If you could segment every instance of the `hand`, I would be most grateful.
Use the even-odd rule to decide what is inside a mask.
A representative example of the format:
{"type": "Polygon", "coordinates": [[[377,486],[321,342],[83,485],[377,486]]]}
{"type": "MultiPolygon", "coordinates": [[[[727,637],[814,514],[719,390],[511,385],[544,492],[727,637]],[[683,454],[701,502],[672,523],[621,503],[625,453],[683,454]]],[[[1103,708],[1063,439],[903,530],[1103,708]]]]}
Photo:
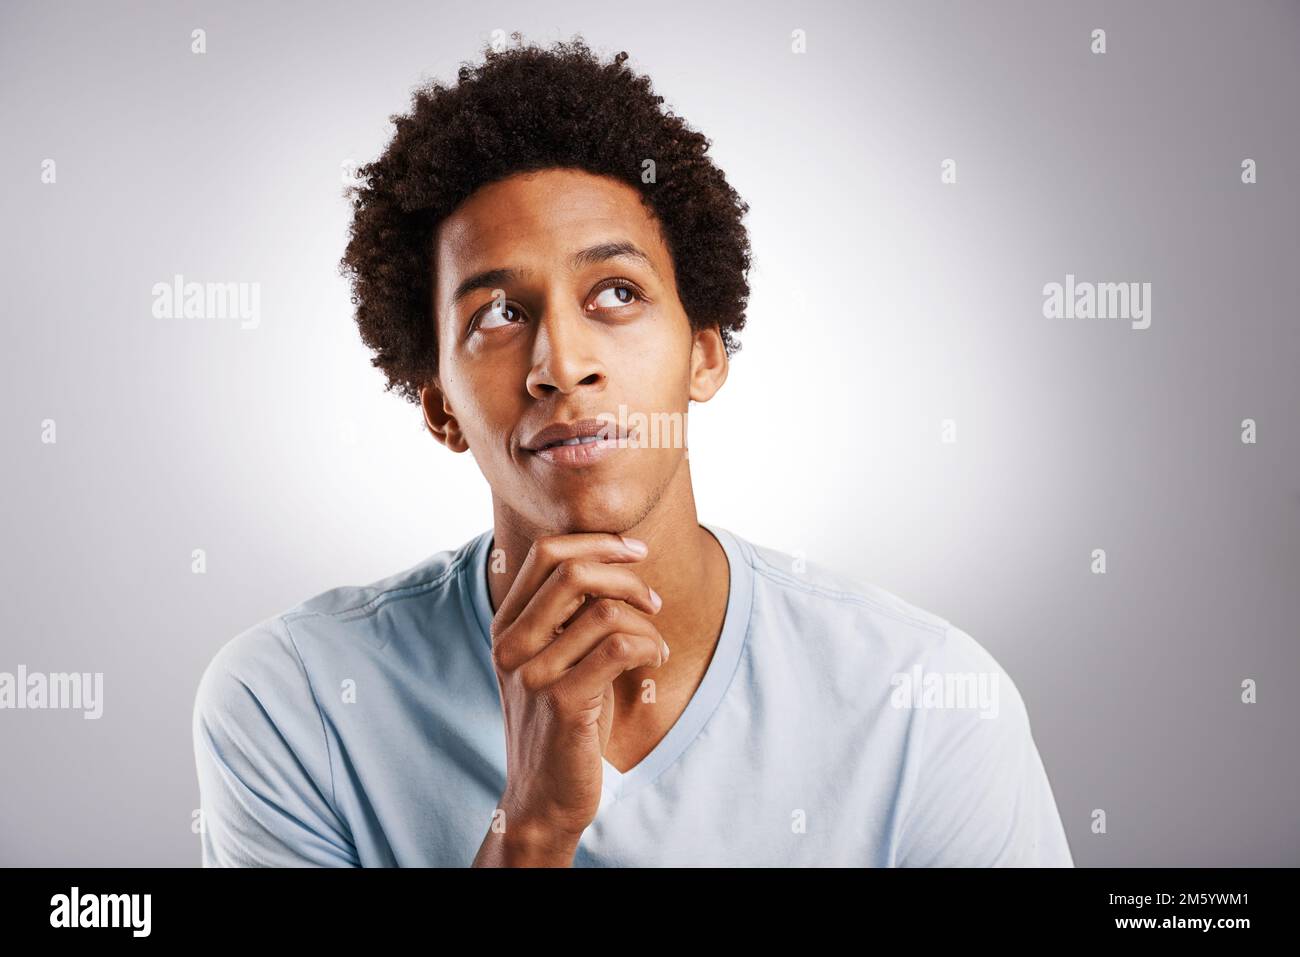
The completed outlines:
{"type": "Polygon", "coordinates": [[[648,616],[659,612],[660,598],[627,563],[643,560],[646,551],[633,548],[620,535],[609,533],[578,533],[537,539],[492,622],[492,652],[504,711],[507,752],[507,784],[501,803],[506,831],[489,833],[474,863],[571,863],[580,836],[597,814],[603,779],[602,757],[612,729],[615,679],[632,668],[658,667],[668,658],[668,647],[648,616]]]}

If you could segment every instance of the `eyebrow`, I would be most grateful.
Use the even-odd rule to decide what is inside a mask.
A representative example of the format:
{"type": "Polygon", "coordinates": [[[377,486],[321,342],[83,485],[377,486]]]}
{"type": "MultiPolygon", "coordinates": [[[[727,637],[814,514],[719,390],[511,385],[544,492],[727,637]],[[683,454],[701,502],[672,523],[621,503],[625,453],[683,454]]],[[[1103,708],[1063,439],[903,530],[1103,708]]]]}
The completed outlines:
{"type": "MultiPolygon", "coordinates": [[[[583,249],[570,256],[570,268],[576,269],[618,258],[629,258],[640,261],[659,277],[659,272],[648,255],[633,243],[626,241],[600,243],[583,249]]],[[[454,307],[470,293],[477,289],[494,289],[527,275],[529,271],[510,267],[488,269],[470,276],[458,285],[449,304],[454,307]]]]}

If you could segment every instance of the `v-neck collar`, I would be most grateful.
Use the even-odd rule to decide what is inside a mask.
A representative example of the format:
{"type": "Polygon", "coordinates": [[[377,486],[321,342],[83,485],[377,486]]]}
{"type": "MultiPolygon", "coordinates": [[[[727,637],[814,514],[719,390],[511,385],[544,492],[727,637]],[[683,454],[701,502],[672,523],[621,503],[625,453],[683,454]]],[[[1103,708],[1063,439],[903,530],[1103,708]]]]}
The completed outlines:
{"type": "MultiPolygon", "coordinates": [[[[667,733],[643,759],[626,772],[621,772],[602,756],[603,774],[601,807],[626,798],[650,783],[675,762],[700,733],[720,702],[732,680],[748,633],[753,590],[753,570],[736,536],[722,527],[707,523],[698,523],[712,534],[724,549],[729,567],[729,591],[722,631],[705,675],[682,713],[667,733]]],[[[461,583],[490,654],[492,613],[487,584],[487,564],[494,531],[489,529],[471,542],[461,583]]]]}

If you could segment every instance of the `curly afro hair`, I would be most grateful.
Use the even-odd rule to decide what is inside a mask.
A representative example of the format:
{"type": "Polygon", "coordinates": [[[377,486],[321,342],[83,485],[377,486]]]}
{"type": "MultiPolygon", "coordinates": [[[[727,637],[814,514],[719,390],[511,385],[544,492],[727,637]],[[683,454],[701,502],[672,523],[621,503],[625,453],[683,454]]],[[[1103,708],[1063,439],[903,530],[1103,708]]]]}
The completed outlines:
{"type": "Polygon", "coordinates": [[[751,250],[742,218],[749,209],[706,154],[711,141],[661,105],[648,77],[637,75],[624,64],[629,54],[619,51],[608,64],[595,57],[580,36],[544,50],[514,34],[515,46],[500,50],[485,49],[482,65],[461,64],[455,87],[433,81],[415,90],[409,114],[390,116],[396,131],[379,159],[357,168],[356,183],[345,190],[354,208],[349,241],[339,269],[350,281],[360,337],[389,381],[386,388],[417,404],[421,387],[437,378],[438,356],[432,305],[434,241],[438,224],[479,187],[520,172],[551,168],[574,168],[615,178],[637,189],[647,209],[656,217],[674,264],[678,296],[695,330],[717,326],[729,355],[740,348],[735,336],[744,326],[751,250]],[[654,183],[642,182],[645,160],[654,160],[654,183]]]}

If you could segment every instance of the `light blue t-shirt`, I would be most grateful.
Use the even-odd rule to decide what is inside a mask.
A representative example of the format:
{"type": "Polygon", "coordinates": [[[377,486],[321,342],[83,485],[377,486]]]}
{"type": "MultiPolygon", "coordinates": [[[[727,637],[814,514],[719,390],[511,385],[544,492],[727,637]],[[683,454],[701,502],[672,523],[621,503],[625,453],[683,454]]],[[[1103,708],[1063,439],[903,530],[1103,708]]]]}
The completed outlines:
{"type": "MultiPolygon", "coordinates": [[[[704,677],[682,715],[648,756],[624,774],[606,760],[599,812],[580,840],[574,866],[1073,866],[1072,858],[1021,696],[993,657],[966,633],[890,594],[704,523],[723,546],[730,566],[730,588],[722,634],[704,677]]],[[[234,636],[211,660],[197,691],[192,727],[202,807],[202,861],[205,866],[470,866],[487,832],[506,782],[504,725],[491,651],[487,565],[492,529],[371,586],[335,588],[234,636]]]]}

